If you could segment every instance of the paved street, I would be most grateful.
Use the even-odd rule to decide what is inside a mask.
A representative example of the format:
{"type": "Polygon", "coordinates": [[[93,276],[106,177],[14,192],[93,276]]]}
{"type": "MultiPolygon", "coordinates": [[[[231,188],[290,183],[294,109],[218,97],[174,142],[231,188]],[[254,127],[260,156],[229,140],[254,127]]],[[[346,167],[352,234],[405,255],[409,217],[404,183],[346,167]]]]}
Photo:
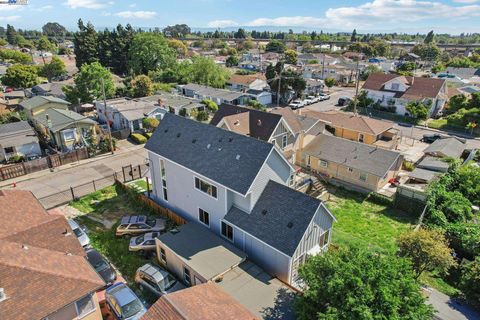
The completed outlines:
{"type": "Polygon", "coordinates": [[[115,155],[103,155],[98,158],[84,160],[79,163],[73,163],[58,168],[53,172],[46,170],[6,181],[0,182],[0,188],[12,188],[12,183],[16,181],[16,188],[26,190],[31,190],[38,199],[70,188],[70,186],[75,186],[90,182],[96,179],[111,175],[116,171],[120,171],[123,166],[132,165],[144,164],[147,156],[146,150],[141,146],[127,146],[117,151],[115,155]]]}
{"type": "Polygon", "coordinates": [[[330,92],[326,92],[330,95],[330,100],[321,101],[311,105],[305,107],[305,109],[315,111],[321,112],[338,109],[340,108],[336,105],[340,97],[346,97],[353,98],[355,92],[355,88],[334,87],[330,89],[330,92]]]}
{"type": "Polygon", "coordinates": [[[429,296],[428,301],[435,309],[437,311],[436,316],[437,319],[446,320],[476,320],[480,319],[480,315],[469,307],[465,305],[461,304],[455,300],[444,294],[433,289],[429,296]]]}

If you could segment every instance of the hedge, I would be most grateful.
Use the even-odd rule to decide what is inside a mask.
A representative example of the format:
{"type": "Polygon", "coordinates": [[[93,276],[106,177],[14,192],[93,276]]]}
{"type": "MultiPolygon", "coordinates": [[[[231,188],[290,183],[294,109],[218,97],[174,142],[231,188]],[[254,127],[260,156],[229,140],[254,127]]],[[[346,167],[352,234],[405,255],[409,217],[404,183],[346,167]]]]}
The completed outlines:
{"type": "Polygon", "coordinates": [[[130,137],[135,143],[140,144],[145,144],[147,142],[147,138],[144,136],[138,133],[132,133],[130,136],[130,137]]]}
{"type": "Polygon", "coordinates": [[[147,140],[151,137],[153,133],[149,132],[145,132],[144,134],[143,132],[143,135],[146,139],[147,137],[147,140]]]}

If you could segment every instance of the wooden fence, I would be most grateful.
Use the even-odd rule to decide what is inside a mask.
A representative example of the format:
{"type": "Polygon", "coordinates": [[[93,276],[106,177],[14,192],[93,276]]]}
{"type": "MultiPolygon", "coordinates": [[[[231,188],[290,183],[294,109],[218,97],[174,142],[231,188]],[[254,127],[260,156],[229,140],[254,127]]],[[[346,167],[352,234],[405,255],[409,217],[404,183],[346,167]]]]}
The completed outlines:
{"type": "Polygon", "coordinates": [[[11,165],[0,167],[0,181],[11,179],[31,173],[47,169],[56,167],[88,158],[88,152],[86,148],[82,148],[66,153],[49,155],[49,156],[43,158],[11,165]]]}

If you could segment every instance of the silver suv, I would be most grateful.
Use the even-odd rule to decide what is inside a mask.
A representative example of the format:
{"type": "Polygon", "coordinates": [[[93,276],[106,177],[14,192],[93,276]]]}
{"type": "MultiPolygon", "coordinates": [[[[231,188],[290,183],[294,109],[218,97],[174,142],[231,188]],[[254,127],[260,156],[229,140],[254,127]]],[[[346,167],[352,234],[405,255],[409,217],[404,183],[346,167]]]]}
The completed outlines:
{"type": "Polygon", "coordinates": [[[141,287],[146,289],[150,291],[159,297],[165,294],[173,292],[178,291],[185,288],[183,284],[178,281],[169,273],[165,270],[158,266],[148,263],[136,270],[135,280],[141,287]]]}
{"type": "Polygon", "coordinates": [[[152,218],[148,218],[144,215],[137,215],[133,216],[126,216],[122,218],[120,223],[116,229],[116,236],[131,235],[140,234],[150,232],[159,232],[165,230],[166,224],[166,220],[160,218],[156,219],[152,218]]]}
{"type": "Polygon", "coordinates": [[[136,251],[141,252],[151,250],[155,250],[156,248],[155,239],[159,237],[160,236],[160,232],[150,232],[134,237],[133,236],[130,240],[129,247],[129,251],[136,252],[136,251]]]}

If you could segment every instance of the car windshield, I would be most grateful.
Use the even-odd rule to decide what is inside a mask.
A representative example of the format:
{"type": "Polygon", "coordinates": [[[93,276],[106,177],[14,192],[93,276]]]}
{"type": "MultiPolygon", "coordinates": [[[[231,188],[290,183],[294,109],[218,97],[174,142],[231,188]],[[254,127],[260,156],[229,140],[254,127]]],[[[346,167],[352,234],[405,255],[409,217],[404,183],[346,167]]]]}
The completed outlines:
{"type": "Polygon", "coordinates": [[[135,244],[139,245],[139,244],[143,243],[144,239],[144,238],[143,234],[142,236],[138,236],[135,240],[135,244]]]}
{"type": "Polygon", "coordinates": [[[83,235],[83,231],[79,228],[74,228],[76,229],[73,229],[74,234],[75,232],[76,237],[81,237],[83,235]]]}
{"type": "Polygon", "coordinates": [[[166,291],[172,288],[176,283],[177,282],[175,278],[169,274],[159,283],[159,286],[162,291],[166,291]]]}
{"type": "Polygon", "coordinates": [[[124,318],[128,318],[133,316],[139,312],[143,309],[143,306],[139,300],[140,299],[136,299],[127,304],[122,307],[122,314],[124,318]]]}
{"type": "Polygon", "coordinates": [[[105,270],[109,268],[109,266],[107,262],[103,260],[102,260],[98,262],[97,262],[94,267],[97,272],[100,272],[105,270]]]}
{"type": "Polygon", "coordinates": [[[154,227],[156,223],[156,220],[154,219],[147,219],[146,223],[151,227],[154,227]]]}

